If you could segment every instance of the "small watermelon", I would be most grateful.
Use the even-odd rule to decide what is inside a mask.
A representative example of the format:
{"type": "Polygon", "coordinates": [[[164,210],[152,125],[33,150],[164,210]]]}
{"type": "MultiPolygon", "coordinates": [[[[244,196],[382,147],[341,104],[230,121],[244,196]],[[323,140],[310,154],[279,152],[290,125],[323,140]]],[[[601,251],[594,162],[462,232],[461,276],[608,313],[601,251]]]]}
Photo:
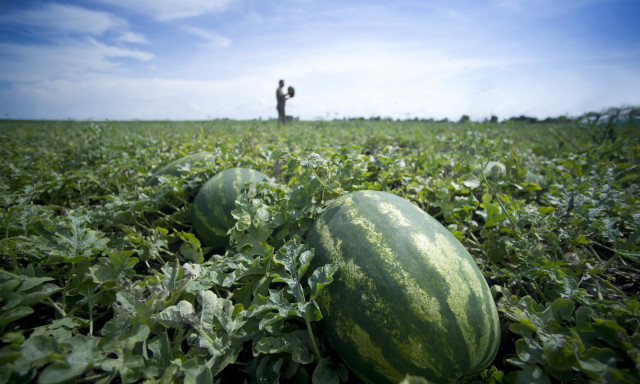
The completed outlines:
{"type": "Polygon", "coordinates": [[[461,243],[440,223],[409,201],[390,193],[377,191],[358,191],[340,197],[315,220],[306,238],[308,244],[315,249],[314,267],[329,263],[337,264],[338,269],[333,282],[316,298],[324,316],[320,324],[328,342],[349,368],[364,381],[370,383],[398,383],[407,375],[421,376],[434,383],[451,382],[462,377],[479,373],[491,363],[496,356],[500,339],[499,318],[491,292],[479,268],[461,243]]]}
{"type": "Polygon", "coordinates": [[[486,164],[482,171],[486,178],[487,177],[493,177],[504,176],[506,173],[506,169],[505,165],[501,162],[497,161],[491,161],[486,164]]]}
{"type": "Polygon", "coordinates": [[[185,156],[170,163],[156,171],[148,183],[149,185],[154,186],[158,184],[160,176],[173,176],[177,177],[181,175],[184,170],[190,167],[211,165],[215,164],[216,155],[210,152],[201,152],[185,156]]]}
{"type": "Polygon", "coordinates": [[[201,240],[207,245],[218,249],[222,248],[228,243],[227,232],[234,224],[234,219],[230,212],[236,207],[235,201],[247,183],[260,182],[268,180],[266,175],[258,171],[245,168],[231,168],[221,172],[207,181],[198,192],[191,208],[191,216],[193,225],[201,240]]]}

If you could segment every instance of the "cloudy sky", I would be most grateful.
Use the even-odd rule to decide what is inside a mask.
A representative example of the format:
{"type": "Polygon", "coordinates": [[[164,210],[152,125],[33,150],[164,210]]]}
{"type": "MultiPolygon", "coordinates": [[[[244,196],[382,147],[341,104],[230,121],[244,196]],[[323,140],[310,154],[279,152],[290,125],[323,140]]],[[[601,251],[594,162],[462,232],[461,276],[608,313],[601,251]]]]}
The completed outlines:
{"type": "Polygon", "coordinates": [[[0,117],[18,118],[89,119],[199,119],[220,118],[247,119],[276,117],[275,92],[279,78],[296,87],[296,96],[287,103],[287,113],[305,119],[328,119],[345,117],[442,118],[457,119],[464,113],[477,120],[493,115],[505,118],[523,114],[540,117],[578,114],[610,106],[640,105],[640,0],[347,0],[94,0],[24,1],[0,0],[0,117]]]}

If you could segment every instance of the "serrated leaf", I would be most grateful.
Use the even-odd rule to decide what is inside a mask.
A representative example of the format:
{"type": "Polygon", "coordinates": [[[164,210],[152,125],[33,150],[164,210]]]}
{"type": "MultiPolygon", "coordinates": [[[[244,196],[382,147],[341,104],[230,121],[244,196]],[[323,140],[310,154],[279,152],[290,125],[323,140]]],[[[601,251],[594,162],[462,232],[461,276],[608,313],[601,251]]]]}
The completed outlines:
{"type": "Polygon", "coordinates": [[[274,282],[283,282],[287,284],[287,292],[293,296],[296,302],[305,302],[304,294],[300,282],[301,277],[307,269],[313,257],[313,253],[306,245],[302,244],[299,236],[295,236],[280,248],[274,256],[274,261],[278,264],[284,267],[284,271],[279,271],[271,275],[274,282]]]}
{"type": "Polygon", "coordinates": [[[341,380],[346,381],[348,377],[347,371],[344,365],[335,362],[330,359],[324,359],[320,360],[313,373],[312,380],[312,384],[339,384],[341,380]]]}
{"type": "Polygon", "coordinates": [[[266,336],[261,338],[253,343],[254,353],[270,354],[287,353],[292,356],[293,361],[303,364],[310,364],[314,359],[307,333],[304,331],[300,330],[292,332],[281,334],[277,336],[266,336]]]}
{"type": "Polygon", "coordinates": [[[325,264],[325,265],[316,269],[308,280],[308,284],[311,289],[310,299],[315,300],[323,289],[333,281],[333,276],[336,272],[338,270],[338,266],[333,264],[325,264]]]}
{"type": "Polygon", "coordinates": [[[161,323],[170,327],[177,328],[181,328],[184,326],[188,326],[194,322],[195,318],[195,311],[193,306],[190,302],[182,300],[177,305],[168,307],[158,314],[155,318],[157,320],[161,323]]]}
{"type": "Polygon", "coordinates": [[[144,357],[133,352],[137,345],[145,342],[150,333],[150,329],[147,325],[138,323],[132,324],[131,319],[122,317],[117,317],[107,322],[103,328],[102,333],[105,339],[103,350],[107,355],[115,355],[115,358],[106,358],[100,362],[101,368],[106,371],[116,370],[121,379],[125,383],[132,383],[137,381],[143,376],[145,367],[144,357]]]}
{"type": "Polygon", "coordinates": [[[107,257],[103,257],[99,258],[100,264],[89,268],[94,283],[98,284],[102,284],[110,282],[118,284],[123,282],[125,278],[129,275],[137,263],[139,258],[131,257],[134,253],[134,251],[114,251],[107,254],[107,257]]]}
{"type": "Polygon", "coordinates": [[[77,330],[80,327],[86,325],[87,321],[73,316],[68,316],[60,319],[55,319],[50,323],[34,328],[32,335],[40,335],[51,336],[59,340],[63,340],[70,339],[73,335],[73,331],[77,330]]]}
{"type": "Polygon", "coordinates": [[[82,216],[69,215],[66,220],[61,223],[55,233],[55,242],[52,250],[54,255],[62,257],[67,262],[73,263],[78,262],[85,258],[89,258],[98,254],[107,249],[109,239],[105,237],[104,233],[86,227],[87,219],[82,216]]]}

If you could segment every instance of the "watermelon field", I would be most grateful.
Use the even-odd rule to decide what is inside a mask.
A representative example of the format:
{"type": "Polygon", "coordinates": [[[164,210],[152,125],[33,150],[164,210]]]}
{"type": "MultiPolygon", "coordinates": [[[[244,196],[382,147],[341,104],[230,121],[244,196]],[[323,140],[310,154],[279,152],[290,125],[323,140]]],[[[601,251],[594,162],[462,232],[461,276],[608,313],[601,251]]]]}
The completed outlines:
{"type": "MultiPolygon", "coordinates": [[[[0,383],[365,383],[369,382],[550,383],[640,383],[640,125],[619,118],[600,119],[557,119],[545,122],[517,119],[498,122],[363,119],[324,121],[295,121],[280,128],[275,121],[0,121],[0,383]],[[226,227],[215,228],[222,213],[203,217],[194,214],[198,193],[209,180],[234,167],[258,171],[236,190],[226,227]],[[432,230],[448,240],[447,253],[431,244],[429,252],[440,255],[433,267],[401,263],[414,256],[396,239],[429,237],[432,230]],[[478,357],[475,344],[459,342],[450,321],[462,324],[462,336],[475,335],[489,347],[478,357]],[[418,308],[428,319],[431,328],[415,327],[404,308],[418,308]],[[360,259],[329,260],[321,255],[347,248],[360,259]],[[368,237],[350,227],[387,221],[368,237]],[[336,209],[356,202],[364,219],[336,209]],[[374,308],[391,308],[402,315],[389,320],[374,308]],[[377,207],[415,214],[380,216],[377,207]],[[356,320],[335,321],[346,307],[356,320]],[[357,284],[344,279],[359,274],[367,284],[357,284]],[[412,284],[428,273],[431,280],[416,288],[412,284]],[[433,364],[442,364],[438,375],[428,376],[433,364]],[[357,361],[375,361],[381,362],[361,369],[357,361]],[[476,301],[460,300],[461,288],[476,301]],[[487,320],[492,307],[497,311],[496,321],[487,320]],[[404,368],[422,364],[423,372],[404,368]],[[397,244],[390,251],[376,244],[397,244]]],[[[207,198],[202,208],[219,200],[207,198]]]]}

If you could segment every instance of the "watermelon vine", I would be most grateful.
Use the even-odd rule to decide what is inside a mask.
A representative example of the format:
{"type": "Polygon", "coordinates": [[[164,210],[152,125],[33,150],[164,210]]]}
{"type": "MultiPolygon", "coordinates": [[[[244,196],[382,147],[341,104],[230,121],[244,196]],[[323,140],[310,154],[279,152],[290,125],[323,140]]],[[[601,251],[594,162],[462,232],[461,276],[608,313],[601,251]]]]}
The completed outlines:
{"type": "MultiPolygon", "coordinates": [[[[534,124],[523,122],[344,121],[296,122],[283,129],[268,121],[141,122],[1,121],[0,126],[0,383],[122,382],[126,383],[231,382],[339,383],[363,381],[328,341],[319,300],[340,277],[340,267],[334,263],[323,263],[306,236],[319,216],[343,196],[360,190],[384,191],[405,200],[436,219],[466,249],[489,287],[500,321],[500,343],[496,356],[486,369],[458,379],[462,382],[508,383],[527,382],[640,382],[640,305],[638,301],[640,267],[639,138],[636,125],[619,121],[604,125],[580,119],[534,124]],[[270,179],[244,185],[237,197],[224,246],[213,248],[194,229],[191,208],[202,185],[222,171],[238,167],[255,169],[270,179]],[[502,163],[493,173],[482,172],[489,161],[502,163]],[[193,154],[205,154],[199,161],[178,161],[193,154]]],[[[405,383],[423,383],[427,380],[414,374],[399,379],[405,383]]]]}

